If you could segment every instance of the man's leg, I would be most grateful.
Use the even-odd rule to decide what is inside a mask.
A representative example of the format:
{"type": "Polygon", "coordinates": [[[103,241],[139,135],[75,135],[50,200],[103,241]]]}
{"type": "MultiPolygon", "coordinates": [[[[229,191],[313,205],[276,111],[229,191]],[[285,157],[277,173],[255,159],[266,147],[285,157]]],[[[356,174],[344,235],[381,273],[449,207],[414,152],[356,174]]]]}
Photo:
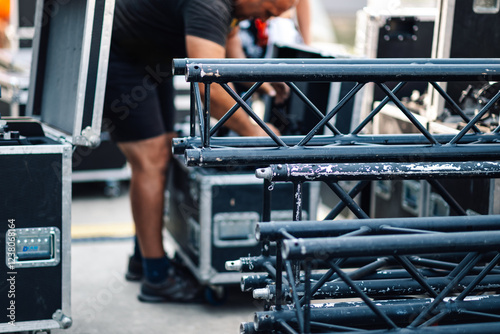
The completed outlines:
{"type": "Polygon", "coordinates": [[[130,195],[132,211],[141,252],[144,258],[162,258],[165,254],[162,241],[163,212],[165,183],[166,177],[166,170],[171,157],[171,141],[175,134],[173,133],[168,133],[149,139],[131,142],[123,142],[118,144],[131,166],[132,174],[130,186],[130,195]]]}
{"type": "Polygon", "coordinates": [[[179,272],[177,268],[171,265],[165,254],[162,237],[164,194],[167,168],[171,157],[171,143],[174,133],[168,133],[154,138],[132,142],[123,142],[118,145],[124,153],[131,166],[132,174],[130,189],[131,205],[136,228],[136,233],[143,258],[145,280],[142,282],[139,300],[147,302],[186,301],[192,301],[199,298],[200,290],[194,279],[179,272]]]}

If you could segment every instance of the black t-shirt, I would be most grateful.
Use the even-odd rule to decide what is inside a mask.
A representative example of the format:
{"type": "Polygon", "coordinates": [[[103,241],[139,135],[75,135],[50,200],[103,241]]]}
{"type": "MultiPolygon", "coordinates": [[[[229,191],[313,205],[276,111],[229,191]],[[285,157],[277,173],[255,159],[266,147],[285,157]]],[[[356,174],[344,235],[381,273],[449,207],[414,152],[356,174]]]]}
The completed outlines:
{"type": "Polygon", "coordinates": [[[209,40],[225,47],[227,34],[229,33],[232,19],[232,0],[116,0],[112,40],[112,47],[114,51],[130,60],[152,62],[170,62],[170,59],[186,57],[185,35],[191,35],[209,40]]]}

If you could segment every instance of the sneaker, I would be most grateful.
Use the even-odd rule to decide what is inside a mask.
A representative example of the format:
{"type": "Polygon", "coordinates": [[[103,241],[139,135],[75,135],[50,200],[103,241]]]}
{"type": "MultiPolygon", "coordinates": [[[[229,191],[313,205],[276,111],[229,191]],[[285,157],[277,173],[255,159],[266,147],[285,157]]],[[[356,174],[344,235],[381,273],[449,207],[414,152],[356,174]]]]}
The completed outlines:
{"type": "Polygon", "coordinates": [[[157,303],[164,302],[199,302],[203,301],[201,287],[198,282],[184,273],[180,273],[172,267],[169,271],[169,276],[163,282],[157,283],[152,283],[144,279],[141,286],[141,291],[138,297],[139,300],[145,302],[157,303]]]}
{"type": "Polygon", "coordinates": [[[134,256],[130,256],[127,271],[125,275],[126,280],[135,282],[140,281],[142,280],[143,276],[143,267],[142,260],[140,259],[135,258],[134,256]]]}
{"type": "MultiPolygon", "coordinates": [[[[126,280],[133,282],[138,282],[142,280],[144,276],[143,266],[142,259],[138,259],[132,255],[129,257],[129,261],[127,271],[125,275],[126,280]]],[[[180,260],[177,256],[172,259],[169,259],[170,263],[176,268],[176,270],[182,273],[188,271],[188,269],[180,260]]]]}

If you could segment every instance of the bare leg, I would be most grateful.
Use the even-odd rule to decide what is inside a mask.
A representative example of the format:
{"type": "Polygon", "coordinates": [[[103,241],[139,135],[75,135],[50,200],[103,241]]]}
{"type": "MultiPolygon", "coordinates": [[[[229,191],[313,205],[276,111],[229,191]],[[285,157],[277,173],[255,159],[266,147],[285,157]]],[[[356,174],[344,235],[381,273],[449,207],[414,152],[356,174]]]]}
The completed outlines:
{"type": "Polygon", "coordinates": [[[135,224],[136,232],[142,255],[146,258],[159,258],[165,255],[162,236],[164,195],[166,175],[166,170],[172,155],[171,150],[171,143],[174,133],[169,133],[149,139],[131,142],[123,142],[118,144],[120,148],[126,157],[131,167],[132,173],[130,185],[130,196],[132,212],[135,224]]]}

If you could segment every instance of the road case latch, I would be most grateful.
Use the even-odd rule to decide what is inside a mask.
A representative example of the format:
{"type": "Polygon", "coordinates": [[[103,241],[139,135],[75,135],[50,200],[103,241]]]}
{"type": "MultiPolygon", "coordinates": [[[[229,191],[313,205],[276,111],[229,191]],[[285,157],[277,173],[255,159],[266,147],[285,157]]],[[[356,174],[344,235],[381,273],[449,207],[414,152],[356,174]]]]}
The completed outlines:
{"type": "Polygon", "coordinates": [[[24,268],[37,267],[56,266],[60,261],[60,248],[61,242],[59,229],[55,227],[41,227],[40,228],[10,229],[6,235],[6,264],[8,268],[24,268]]]}
{"type": "Polygon", "coordinates": [[[95,147],[99,146],[99,145],[101,141],[100,132],[97,132],[90,127],[86,127],[81,133],[79,136],[75,136],[74,139],[73,144],[75,145],[82,146],[95,147]]]}

